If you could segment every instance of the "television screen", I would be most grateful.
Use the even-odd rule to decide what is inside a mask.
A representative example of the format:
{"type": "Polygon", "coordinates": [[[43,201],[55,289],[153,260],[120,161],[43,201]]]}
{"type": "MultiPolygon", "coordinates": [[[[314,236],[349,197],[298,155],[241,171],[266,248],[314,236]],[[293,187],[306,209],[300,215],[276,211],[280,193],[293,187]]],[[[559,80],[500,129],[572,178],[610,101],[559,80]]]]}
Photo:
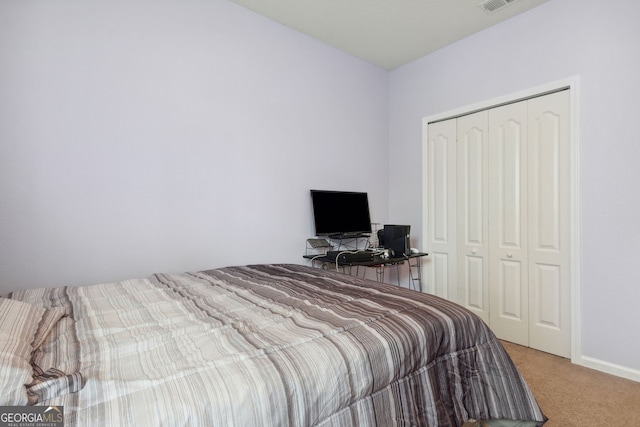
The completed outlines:
{"type": "Polygon", "coordinates": [[[371,232],[371,223],[367,193],[362,192],[329,191],[321,190],[311,190],[316,235],[354,235],[371,232]]]}

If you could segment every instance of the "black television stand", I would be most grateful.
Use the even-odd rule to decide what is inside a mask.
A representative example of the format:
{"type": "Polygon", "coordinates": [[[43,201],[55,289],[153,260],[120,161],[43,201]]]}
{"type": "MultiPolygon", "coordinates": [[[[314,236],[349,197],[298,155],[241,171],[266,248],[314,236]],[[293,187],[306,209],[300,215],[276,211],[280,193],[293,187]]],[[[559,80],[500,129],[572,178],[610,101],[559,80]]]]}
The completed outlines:
{"type": "Polygon", "coordinates": [[[367,249],[369,246],[370,233],[362,233],[335,233],[326,236],[332,241],[332,246],[337,250],[350,250],[367,249]]]}
{"type": "Polygon", "coordinates": [[[332,234],[328,235],[329,238],[335,240],[351,239],[362,238],[366,238],[370,237],[370,234],[366,233],[335,233],[337,234],[332,234]]]}

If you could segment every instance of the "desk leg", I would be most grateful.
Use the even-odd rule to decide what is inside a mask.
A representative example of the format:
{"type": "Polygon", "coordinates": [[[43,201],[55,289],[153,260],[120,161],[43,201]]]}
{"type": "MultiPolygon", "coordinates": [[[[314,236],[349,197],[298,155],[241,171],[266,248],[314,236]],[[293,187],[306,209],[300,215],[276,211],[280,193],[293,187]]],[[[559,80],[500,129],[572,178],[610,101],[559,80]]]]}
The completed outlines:
{"type": "Polygon", "coordinates": [[[421,259],[418,257],[416,257],[416,263],[412,266],[409,259],[408,263],[409,267],[410,279],[411,289],[416,290],[422,292],[421,279],[421,259]],[[416,277],[414,277],[413,272],[414,267],[417,269],[416,273],[416,277]]]}

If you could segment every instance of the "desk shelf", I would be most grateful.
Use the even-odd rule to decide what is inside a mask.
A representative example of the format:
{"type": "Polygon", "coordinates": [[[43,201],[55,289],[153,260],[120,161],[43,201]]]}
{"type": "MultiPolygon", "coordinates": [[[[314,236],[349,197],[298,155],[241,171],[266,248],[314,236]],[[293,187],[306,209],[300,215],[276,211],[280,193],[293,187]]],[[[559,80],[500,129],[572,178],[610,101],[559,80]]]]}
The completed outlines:
{"type": "Polygon", "coordinates": [[[399,266],[407,262],[409,270],[410,280],[410,288],[418,291],[422,291],[421,278],[421,259],[429,254],[420,252],[421,253],[414,253],[408,256],[393,258],[387,258],[380,256],[374,256],[372,260],[366,261],[345,262],[331,258],[326,255],[319,254],[313,255],[304,255],[303,257],[314,262],[320,262],[324,267],[328,264],[332,264],[338,267],[348,268],[355,267],[370,267],[376,269],[376,277],[379,282],[384,282],[384,277],[385,267],[394,266],[398,269],[398,285],[400,285],[400,281],[399,266]],[[416,272],[415,277],[413,269],[416,272]]]}

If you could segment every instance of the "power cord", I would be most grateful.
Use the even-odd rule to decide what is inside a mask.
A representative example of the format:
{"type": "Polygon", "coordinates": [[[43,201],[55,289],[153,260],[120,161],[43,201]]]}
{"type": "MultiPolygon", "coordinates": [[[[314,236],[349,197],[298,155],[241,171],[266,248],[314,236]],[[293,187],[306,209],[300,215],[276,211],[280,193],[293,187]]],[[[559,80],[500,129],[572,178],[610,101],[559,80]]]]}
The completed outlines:
{"type": "Polygon", "coordinates": [[[342,251],[337,254],[335,259],[336,271],[339,272],[339,260],[340,256],[346,253],[351,254],[356,254],[360,252],[361,251],[355,250],[353,251],[342,251]]]}

